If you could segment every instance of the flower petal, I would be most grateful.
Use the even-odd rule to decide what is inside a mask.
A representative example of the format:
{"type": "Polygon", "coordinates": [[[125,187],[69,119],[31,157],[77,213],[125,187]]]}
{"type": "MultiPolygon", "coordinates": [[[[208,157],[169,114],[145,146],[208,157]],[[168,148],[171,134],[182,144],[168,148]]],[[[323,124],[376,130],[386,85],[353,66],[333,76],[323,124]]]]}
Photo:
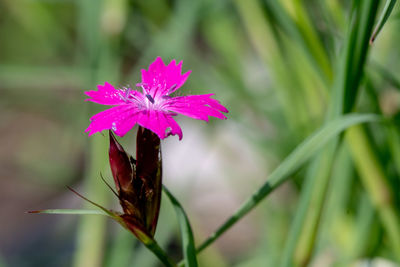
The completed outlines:
{"type": "Polygon", "coordinates": [[[210,98],[213,94],[207,94],[205,95],[193,95],[187,96],[173,97],[168,100],[164,106],[167,110],[179,113],[196,119],[208,121],[208,117],[211,116],[216,117],[220,119],[227,119],[221,112],[227,113],[228,111],[225,107],[220,104],[217,100],[210,98]]]}
{"type": "Polygon", "coordinates": [[[158,135],[160,139],[164,139],[170,135],[178,135],[180,140],[182,139],[182,131],[180,127],[172,117],[172,115],[167,113],[163,111],[155,110],[147,110],[142,112],[138,113],[137,123],[142,126],[152,131],[158,135]]]}
{"type": "Polygon", "coordinates": [[[152,95],[153,99],[164,95],[168,95],[180,88],[184,84],[191,72],[191,71],[181,74],[182,61],[177,64],[175,60],[173,60],[166,66],[160,57],[157,57],[155,61],[151,63],[148,70],[142,69],[142,83],[138,84],[144,88],[148,94],[152,95]]]}
{"type": "Polygon", "coordinates": [[[85,94],[89,96],[90,98],[85,101],[89,101],[105,105],[116,105],[124,103],[123,98],[122,100],[120,93],[123,91],[115,89],[112,85],[107,82],[106,81],[104,85],[99,85],[97,86],[98,90],[94,90],[85,92],[85,94]]]}
{"type": "Polygon", "coordinates": [[[131,104],[123,104],[106,110],[99,113],[95,115],[91,118],[91,122],[89,126],[85,131],[89,132],[89,136],[97,132],[108,129],[112,129],[118,136],[123,136],[137,123],[138,115],[140,111],[137,107],[131,104]]]}

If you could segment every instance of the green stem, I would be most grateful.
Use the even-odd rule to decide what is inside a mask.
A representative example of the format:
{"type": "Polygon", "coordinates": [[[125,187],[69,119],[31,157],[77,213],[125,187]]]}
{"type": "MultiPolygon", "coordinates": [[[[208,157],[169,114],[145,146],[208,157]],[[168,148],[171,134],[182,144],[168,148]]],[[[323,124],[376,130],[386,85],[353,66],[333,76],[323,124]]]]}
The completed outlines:
{"type": "MultiPolygon", "coordinates": [[[[327,147],[322,155],[319,155],[313,163],[315,165],[311,167],[310,177],[311,176],[315,178],[308,180],[310,191],[305,191],[301,194],[304,199],[301,199],[300,203],[307,203],[307,205],[301,205],[307,207],[301,210],[301,220],[295,220],[296,226],[301,228],[300,234],[297,243],[293,242],[292,247],[295,243],[295,253],[294,255],[295,263],[301,266],[306,266],[311,258],[319,228],[322,213],[325,203],[326,195],[331,175],[331,171],[335,156],[339,140],[336,140],[327,147]],[[307,220],[303,221],[304,217],[307,220]]],[[[298,227],[296,230],[300,230],[298,227]]]]}
{"type": "Polygon", "coordinates": [[[154,239],[148,239],[148,241],[146,242],[144,242],[144,244],[148,249],[152,251],[163,264],[168,267],[177,267],[177,266],[168,256],[165,252],[158,244],[154,239]]]}

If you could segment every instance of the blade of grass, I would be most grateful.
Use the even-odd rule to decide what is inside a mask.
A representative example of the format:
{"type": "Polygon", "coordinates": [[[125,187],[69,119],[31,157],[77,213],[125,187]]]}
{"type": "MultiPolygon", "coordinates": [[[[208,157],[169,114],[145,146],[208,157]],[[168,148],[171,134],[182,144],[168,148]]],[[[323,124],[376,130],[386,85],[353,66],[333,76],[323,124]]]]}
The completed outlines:
{"type": "Polygon", "coordinates": [[[396,0],[387,0],[383,10],[382,11],[381,15],[375,28],[370,39],[370,44],[372,44],[375,40],[377,36],[380,32],[385,24],[391,13],[393,9],[396,2],[396,0]]]}
{"type": "Polygon", "coordinates": [[[102,215],[112,217],[107,213],[101,210],[96,210],[76,209],[47,209],[45,210],[41,210],[29,211],[28,213],[48,214],[58,214],[63,215],[61,214],[80,215],[102,215]]]}
{"type": "Polygon", "coordinates": [[[333,164],[333,160],[336,156],[336,150],[340,140],[336,137],[326,148],[321,154],[317,155],[312,162],[306,174],[305,188],[302,192],[296,214],[294,219],[284,255],[284,266],[290,266],[293,257],[296,265],[301,266],[306,266],[311,258],[311,254],[314,248],[320,222],[322,212],[325,202],[325,197],[327,192],[329,180],[333,164]]]}
{"type": "Polygon", "coordinates": [[[315,71],[321,75],[326,84],[329,84],[332,79],[332,69],[330,65],[329,59],[322,45],[322,44],[315,31],[311,26],[311,23],[305,11],[299,1],[293,1],[297,23],[292,19],[288,13],[278,1],[264,1],[264,3],[276,19],[284,31],[292,38],[294,42],[300,45],[305,53],[313,64],[315,71]]]}
{"type": "Polygon", "coordinates": [[[227,220],[207,239],[198,247],[197,252],[201,251],[211,244],[221,235],[256,206],[261,201],[280,185],[288,179],[290,175],[300,167],[316,153],[320,149],[344,130],[355,124],[378,121],[379,117],[372,114],[351,114],[332,121],[312,135],[299,145],[296,148],[270,175],[267,182],[242,204],[236,212],[227,220]]]}
{"type": "Polygon", "coordinates": [[[364,64],[366,60],[368,52],[368,41],[370,37],[379,2],[380,1],[374,0],[363,2],[357,10],[360,12],[359,17],[359,28],[353,33],[357,35],[355,46],[352,51],[353,57],[350,59],[353,61],[348,63],[351,65],[350,72],[347,73],[346,77],[347,77],[346,81],[348,86],[344,91],[344,100],[343,113],[350,112],[353,107],[355,103],[360,81],[363,75],[364,64]]]}
{"type": "Polygon", "coordinates": [[[346,254],[347,250],[351,245],[352,236],[350,231],[345,230],[351,228],[348,221],[350,217],[348,213],[354,191],[354,171],[353,164],[350,153],[348,150],[347,146],[342,143],[339,147],[336,155],[334,164],[332,168],[331,182],[327,192],[327,198],[321,218],[321,230],[318,235],[322,238],[318,238],[316,245],[317,250],[326,246],[326,242],[337,244],[341,251],[340,255],[346,254]]]}
{"type": "Polygon", "coordinates": [[[378,160],[373,152],[369,141],[365,134],[360,126],[354,126],[346,132],[346,141],[350,144],[350,149],[361,176],[361,180],[365,187],[371,199],[371,201],[377,210],[388,237],[393,247],[394,256],[400,261],[400,219],[393,202],[393,198],[390,186],[388,184],[383,170],[378,160]]]}
{"type": "MultiPolygon", "coordinates": [[[[339,143],[339,139],[335,139],[312,163],[306,177],[306,182],[305,190],[301,193],[300,202],[289,235],[283,257],[282,266],[292,266],[294,258],[297,265],[303,266],[308,264],[313,251],[319,227],[322,210],[325,200],[330,177],[331,168],[334,161],[337,146],[339,143]]],[[[347,40],[341,57],[339,57],[338,72],[335,81],[333,89],[330,108],[328,112],[326,120],[328,121],[348,112],[354,105],[363,68],[365,62],[368,45],[368,40],[371,31],[378,2],[373,0],[369,1],[354,2],[353,10],[354,10],[352,24],[347,34],[347,40]]]]}
{"type": "MultiPolygon", "coordinates": [[[[396,125],[396,118],[392,118],[394,119],[386,121],[384,126],[384,130],[386,137],[386,141],[388,149],[391,154],[391,158],[393,159],[394,167],[397,173],[398,177],[400,177],[400,132],[396,125]]],[[[371,104],[377,112],[379,114],[383,114],[382,108],[379,102],[379,95],[378,88],[375,87],[368,75],[365,80],[367,92],[368,97],[371,104]]],[[[392,81],[388,81],[394,86],[396,86],[392,81]]],[[[400,89],[400,82],[399,85],[398,89],[400,89]]]]}
{"type": "Polygon", "coordinates": [[[180,204],[177,200],[165,186],[163,186],[163,191],[168,197],[174,207],[177,214],[178,220],[180,227],[182,242],[182,246],[184,258],[184,264],[181,266],[192,267],[197,267],[198,265],[196,255],[196,251],[195,247],[193,234],[188,217],[180,204]]]}

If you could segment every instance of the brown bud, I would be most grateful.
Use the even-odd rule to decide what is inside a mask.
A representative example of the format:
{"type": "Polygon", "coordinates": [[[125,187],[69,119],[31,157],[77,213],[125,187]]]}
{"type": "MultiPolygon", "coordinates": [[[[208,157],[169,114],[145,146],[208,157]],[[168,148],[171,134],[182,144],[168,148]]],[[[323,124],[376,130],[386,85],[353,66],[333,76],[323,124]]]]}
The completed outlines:
{"type": "Polygon", "coordinates": [[[139,127],[137,135],[137,152],[136,173],[136,177],[142,181],[143,187],[141,193],[141,205],[144,209],[145,213],[145,220],[146,228],[152,236],[154,235],[157,223],[159,213],[162,188],[162,162],[160,140],[156,134],[145,128],[139,127]]]}
{"type": "Polygon", "coordinates": [[[120,195],[120,190],[124,191],[129,190],[134,174],[132,166],[129,157],[121,145],[118,143],[113,134],[112,131],[109,131],[110,140],[109,155],[109,159],[111,170],[117,190],[120,195]]]}
{"type": "Polygon", "coordinates": [[[137,144],[136,148],[137,158],[136,162],[131,162],[129,156],[117,141],[110,130],[110,143],[109,156],[111,169],[118,192],[118,196],[124,213],[121,217],[125,223],[126,227],[138,237],[138,233],[143,233],[153,238],[155,231],[159,213],[161,199],[162,185],[162,166],[160,144],[160,139],[155,133],[140,126],[137,135],[137,144]]]}

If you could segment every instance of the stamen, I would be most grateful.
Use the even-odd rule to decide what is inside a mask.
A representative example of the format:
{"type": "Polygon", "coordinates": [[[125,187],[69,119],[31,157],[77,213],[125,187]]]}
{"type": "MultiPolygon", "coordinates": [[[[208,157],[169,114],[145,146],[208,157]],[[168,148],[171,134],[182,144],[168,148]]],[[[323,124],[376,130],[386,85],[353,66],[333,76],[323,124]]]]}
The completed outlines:
{"type": "Polygon", "coordinates": [[[147,85],[142,83],[138,83],[137,85],[136,83],[136,86],[141,87],[143,92],[144,93],[148,93],[148,90],[146,89],[147,85]]]}
{"type": "Polygon", "coordinates": [[[125,93],[125,99],[129,99],[127,98],[129,97],[131,88],[128,88],[124,87],[125,93]]]}
{"type": "Polygon", "coordinates": [[[170,89],[168,90],[167,94],[170,94],[173,90],[174,92],[174,90],[177,86],[177,84],[173,84],[175,85],[172,85],[170,89]]]}
{"type": "Polygon", "coordinates": [[[153,105],[155,101],[154,100],[152,96],[148,94],[146,94],[147,99],[148,99],[153,105]]]}
{"type": "Polygon", "coordinates": [[[124,100],[126,102],[130,101],[129,100],[129,99],[131,88],[123,87],[122,90],[123,91],[118,93],[122,100],[124,100]]]}

